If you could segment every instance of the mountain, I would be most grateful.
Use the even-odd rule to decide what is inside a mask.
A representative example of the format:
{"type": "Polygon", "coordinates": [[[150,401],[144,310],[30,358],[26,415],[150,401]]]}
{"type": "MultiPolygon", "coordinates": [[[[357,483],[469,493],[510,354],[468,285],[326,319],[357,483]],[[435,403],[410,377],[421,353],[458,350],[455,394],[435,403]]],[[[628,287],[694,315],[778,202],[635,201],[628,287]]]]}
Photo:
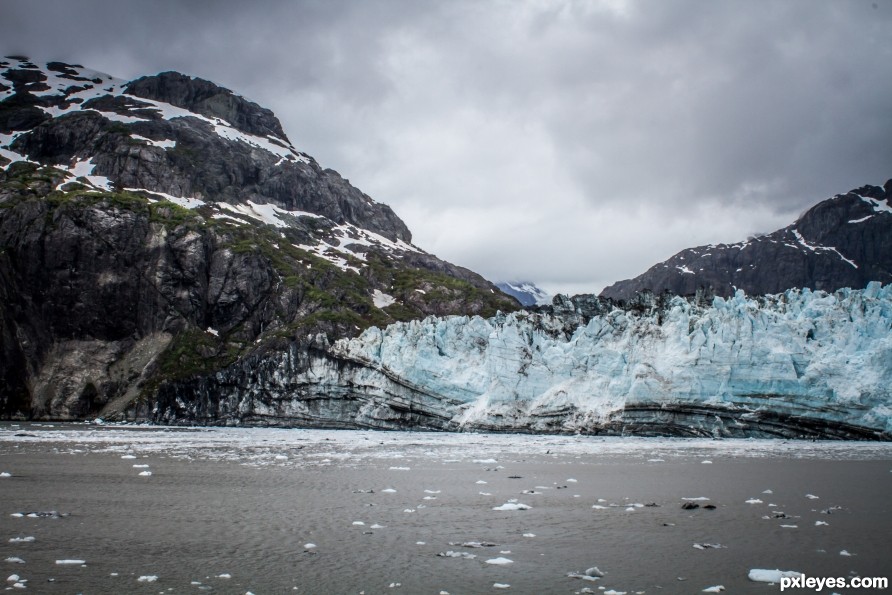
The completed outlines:
{"type": "Polygon", "coordinates": [[[531,282],[527,281],[510,281],[506,282],[497,282],[496,285],[502,292],[515,298],[524,306],[529,306],[546,305],[551,304],[552,296],[531,282]]]}
{"type": "Polygon", "coordinates": [[[230,423],[364,428],[573,433],[616,435],[892,439],[892,285],[871,284],[865,290],[842,290],[832,293],[793,290],[751,299],[739,291],[733,297],[706,299],[643,295],[622,304],[594,296],[556,297],[552,306],[486,318],[458,316],[436,317],[368,329],[356,337],[329,344],[321,336],[311,350],[282,353],[258,366],[233,367],[202,382],[169,386],[139,418],[170,424],[230,423]]]}
{"type": "Polygon", "coordinates": [[[745,242],[703,246],[683,250],[664,262],[657,264],[635,278],[618,282],[605,288],[600,295],[612,299],[630,299],[638,292],[647,290],[657,294],[665,292],[675,295],[692,295],[700,289],[722,296],[732,296],[738,288],[755,295],[783,292],[794,287],[833,291],[842,287],[863,288],[871,281],[892,282],[892,179],[883,186],[865,186],[820,202],[810,209],[791,225],[769,234],[751,238],[745,242]]]}
{"type": "Polygon", "coordinates": [[[273,112],[213,83],[171,71],[126,82],[81,66],[55,62],[36,64],[23,57],[0,58],[0,417],[63,419],[121,415],[152,403],[172,383],[201,383],[231,367],[259,366],[278,354],[305,351],[321,334],[327,341],[356,335],[366,328],[437,314],[492,314],[518,309],[517,302],[475,273],[443,261],[412,244],[411,232],[388,206],[375,201],[292,145],[273,112]]]}

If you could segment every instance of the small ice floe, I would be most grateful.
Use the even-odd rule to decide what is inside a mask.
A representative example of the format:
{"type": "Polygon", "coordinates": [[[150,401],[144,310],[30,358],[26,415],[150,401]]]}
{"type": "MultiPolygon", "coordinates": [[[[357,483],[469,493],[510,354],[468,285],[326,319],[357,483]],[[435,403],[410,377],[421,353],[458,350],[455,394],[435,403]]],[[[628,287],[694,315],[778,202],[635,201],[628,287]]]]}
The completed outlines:
{"type": "Polygon", "coordinates": [[[424,493],[429,494],[440,494],[441,492],[441,490],[424,490],[424,493]]]}
{"type": "Polygon", "coordinates": [[[627,591],[618,591],[611,589],[610,590],[604,591],[604,595],[627,595],[627,591]]]}
{"type": "Polygon", "coordinates": [[[6,557],[5,562],[9,563],[24,564],[25,562],[26,561],[19,557],[6,557]]]}
{"type": "Polygon", "coordinates": [[[408,467],[392,466],[388,468],[390,469],[388,470],[408,471],[411,469],[408,467]]]}
{"type": "Polygon", "coordinates": [[[217,575],[217,578],[224,579],[231,579],[232,577],[233,576],[229,573],[224,573],[217,575]]]}
{"type": "Polygon", "coordinates": [[[764,502],[760,499],[755,498],[751,498],[747,500],[746,499],[745,503],[750,504],[761,504],[764,502]]]}
{"type": "Polygon", "coordinates": [[[434,496],[426,496],[422,498],[424,499],[422,500],[435,500],[438,498],[434,496]]]}
{"type": "Polygon", "coordinates": [[[352,525],[357,526],[364,526],[365,524],[364,522],[360,521],[356,521],[352,522],[352,525]]]}
{"type": "Polygon", "coordinates": [[[83,560],[73,559],[64,559],[60,560],[56,560],[55,563],[58,565],[83,565],[87,563],[83,560]]]}
{"type": "Polygon", "coordinates": [[[8,478],[12,477],[11,473],[7,472],[0,472],[0,478],[8,478]]]}
{"type": "Polygon", "coordinates": [[[705,589],[701,592],[708,593],[719,593],[725,590],[725,587],[722,585],[718,585],[716,586],[712,586],[705,589]]]}
{"type": "Polygon", "coordinates": [[[152,476],[152,472],[150,471],[143,471],[138,474],[140,476],[149,477],[147,476],[152,476]]]}
{"type": "Polygon", "coordinates": [[[822,521],[815,521],[815,526],[828,526],[829,524],[829,523],[822,521]]]}
{"type": "Polygon", "coordinates": [[[27,536],[25,537],[15,537],[9,539],[9,543],[28,543],[36,541],[34,536],[27,536]]]}
{"type": "Polygon", "coordinates": [[[150,583],[155,582],[160,578],[156,575],[144,575],[139,577],[138,577],[137,581],[139,582],[150,583]]]}
{"type": "Polygon", "coordinates": [[[507,558],[501,557],[496,558],[488,559],[484,562],[487,564],[496,565],[509,565],[514,563],[513,560],[507,558]]]}
{"type": "Polygon", "coordinates": [[[712,464],[712,461],[710,460],[705,460],[701,461],[701,464],[712,464]]]}
{"type": "Polygon", "coordinates": [[[596,504],[592,506],[592,509],[603,510],[609,508],[607,507],[602,505],[596,504]]]}
{"type": "Polygon", "coordinates": [[[472,461],[472,463],[479,464],[496,464],[499,462],[495,459],[490,458],[486,459],[476,459],[472,461]]]}
{"type": "Polygon", "coordinates": [[[569,478],[565,480],[567,481],[565,482],[572,483],[577,483],[577,480],[573,478],[569,478]]]}
{"type": "Polygon", "coordinates": [[[279,454],[274,457],[274,459],[280,461],[284,461],[288,460],[288,456],[280,454],[279,454]]]}
{"type": "Polygon", "coordinates": [[[135,464],[131,467],[138,469],[146,469],[150,467],[148,464],[135,464]]]}
{"type": "Polygon", "coordinates": [[[478,556],[467,552],[455,551],[449,550],[451,551],[441,552],[436,555],[439,557],[462,558],[467,559],[474,559],[478,556]]]}
{"type": "Polygon", "coordinates": [[[370,526],[371,529],[381,529],[386,528],[385,526],[381,525],[376,523],[370,526]]]}
{"type": "Polygon", "coordinates": [[[386,488],[380,491],[382,491],[382,493],[396,493],[397,491],[396,489],[390,488],[386,488]]]}
{"type": "Polygon", "coordinates": [[[303,546],[305,550],[312,550],[317,548],[317,545],[314,543],[307,543],[303,546]]]}
{"type": "Polygon", "coordinates": [[[528,538],[533,538],[537,536],[533,533],[525,533],[524,532],[523,537],[528,538]]]}
{"type": "Polygon", "coordinates": [[[839,552],[840,557],[841,556],[845,556],[847,557],[851,556],[853,556],[855,555],[851,553],[844,549],[839,552]]]}
{"type": "Polygon", "coordinates": [[[475,482],[475,483],[479,485],[487,484],[487,482],[483,480],[479,480],[475,482]]]}
{"type": "Polygon", "coordinates": [[[773,491],[771,489],[767,489],[762,492],[764,494],[773,494],[773,491]]]}
{"type": "Polygon", "coordinates": [[[820,511],[822,515],[823,514],[831,514],[835,511],[844,509],[840,506],[832,506],[828,508],[820,511]]]}
{"type": "Polygon", "coordinates": [[[665,462],[665,460],[660,458],[654,458],[652,459],[648,459],[647,462],[652,463],[656,463],[665,462]]]}
{"type": "Polygon", "coordinates": [[[423,546],[421,545],[426,545],[426,542],[422,541],[418,541],[417,540],[416,545],[423,546]]]}
{"type": "Polygon", "coordinates": [[[494,583],[493,586],[494,589],[508,589],[510,588],[510,584],[498,583],[494,583]]]}
{"type": "Polygon", "coordinates": [[[713,549],[723,549],[727,547],[720,544],[700,543],[693,543],[693,547],[700,550],[713,549]]]}
{"type": "Polygon", "coordinates": [[[527,510],[532,508],[531,506],[518,502],[515,498],[502,505],[493,508],[493,510],[500,511],[508,511],[527,510]]]}
{"type": "Polygon", "coordinates": [[[493,547],[497,547],[499,544],[483,541],[484,542],[474,541],[467,541],[465,542],[449,542],[449,545],[454,546],[458,546],[475,549],[478,548],[493,547]]]}
{"type": "Polygon", "coordinates": [[[702,497],[685,497],[681,498],[681,500],[686,501],[707,501],[711,500],[707,497],[700,496],[702,497]]]}
{"type": "Polygon", "coordinates": [[[409,508],[403,510],[404,513],[413,513],[417,511],[414,509],[407,509],[409,508]]]}
{"type": "Polygon", "coordinates": [[[393,582],[388,585],[389,588],[397,588],[401,587],[401,583],[397,582],[393,582]]]}
{"type": "Polygon", "coordinates": [[[126,454],[128,455],[123,455],[122,454],[121,459],[130,460],[138,458],[136,456],[131,454],[126,454]]]}
{"type": "Polygon", "coordinates": [[[779,583],[782,578],[793,578],[802,576],[802,573],[797,571],[786,571],[766,569],[751,569],[748,574],[749,580],[756,582],[775,583],[779,583]]]}
{"type": "Polygon", "coordinates": [[[70,516],[70,513],[61,513],[57,511],[34,511],[36,512],[18,513],[12,513],[11,516],[13,517],[20,518],[24,516],[30,518],[54,518],[52,519],[64,518],[70,516]]]}
{"type": "Polygon", "coordinates": [[[482,492],[478,492],[479,495],[488,496],[492,496],[492,493],[484,492],[480,491],[482,492]]]}
{"type": "Polygon", "coordinates": [[[798,525],[786,524],[781,524],[780,527],[782,528],[797,529],[798,527],[798,525]]]}
{"type": "Polygon", "coordinates": [[[806,494],[805,497],[809,499],[819,499],[819,497],[815,495],[811,494],[806,494]]]}

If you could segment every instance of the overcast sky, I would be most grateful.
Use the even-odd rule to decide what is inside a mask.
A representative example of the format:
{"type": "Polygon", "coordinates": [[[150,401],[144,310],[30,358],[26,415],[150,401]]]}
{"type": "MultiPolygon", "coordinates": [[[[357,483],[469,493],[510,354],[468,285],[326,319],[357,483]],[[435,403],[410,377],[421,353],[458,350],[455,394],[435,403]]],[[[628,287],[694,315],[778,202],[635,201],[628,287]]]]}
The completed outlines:
{"type": "Polygon", "coordinates": [[[126,79],[171,69],[212,80],[276,111],[294,145],[340,173],[379,202],[390,204],[412,229],[416,245],[494,280],[529,279],[551,291],[597,292],[612,281],[632,277],[687,246],[734,241],[789,225],[806,207],[839,192],[892,177],[892,0],[715,1],[711,0],[469,1],[141,1],[0,0],[0,50],[36,59],[74,62],[126,79]]]}

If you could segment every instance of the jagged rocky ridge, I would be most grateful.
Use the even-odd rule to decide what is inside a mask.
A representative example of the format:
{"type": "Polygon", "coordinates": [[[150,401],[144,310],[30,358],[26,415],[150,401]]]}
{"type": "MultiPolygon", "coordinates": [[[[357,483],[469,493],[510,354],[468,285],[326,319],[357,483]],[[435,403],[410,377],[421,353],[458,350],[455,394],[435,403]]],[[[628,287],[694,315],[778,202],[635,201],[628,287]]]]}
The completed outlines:
{"type": "Polygon", "coordinates": [[[692,295],[701,288],[722,296],[732,296],[738,288],[754,296],[780,292],[795,286],[830,291],[845,287],[864,288],[869,281],[892,282],[892,179],[882,187],[868,185],[823,201],[811,208],[791,225],[769,234],[750,238],[744,242],[703,246],[684,250],[633,279],[620,281],[604,289],[600,295],[615,299],[629,299],[641,291],[679,295],[692,295]]]}
{"type": "Polygon", "coordinates": [[[409,230],[388,206],[378,203],[292,146],[273,113],[212,83],[172,72],[125,82],[80,66],[55,62],[39,66],[22,57],[0,59],[0,417],[66,419],[116,415],[152,400],[168,382],[199,379],[244,361],[261,361],[282,351],[306,349],[307,336],[325,332],[332,340],[357,334],[366,327],[437,314],[493,314],[519,305],[477,274],[441,260],[412,244],[409,230]]]}
{"type": "Polygon", "coordinates": [[[811,437],[858,439],[892,439],[892,285],[871,284],[864,290],[843,290],[833,293],[794,290],[752,299],[739,292],[730,298],[695,299],[643,296],[622,305],[595,296],[557,297],[552,308],[491,317],[434,317],[365,330],[359,337],[329,343],[322,334],[307,351],[293,349],[262,361],[248,362],[202,380],[164,387],[157,403],[139,414],[158,422],[306,425],[331,427],[698,436],[811,437]]]}

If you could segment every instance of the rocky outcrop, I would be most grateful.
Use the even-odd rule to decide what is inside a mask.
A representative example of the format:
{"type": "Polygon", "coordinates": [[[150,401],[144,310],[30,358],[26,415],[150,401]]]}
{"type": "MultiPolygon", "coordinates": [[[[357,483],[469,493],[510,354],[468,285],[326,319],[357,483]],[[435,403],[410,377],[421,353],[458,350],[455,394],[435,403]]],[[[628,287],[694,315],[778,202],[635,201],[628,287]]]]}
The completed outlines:
{"type": "Polygon", "coordinates": [[[842,287],[863,288],[871,281],[892,282],[892,179],[883,186],[865,186],[821,202],[810,209],[793,224],[783,229],[739,243],[703,246],[684,250],[633,279],[618,282],[604,289],[600,295],[615,299],[629,299],[641,291],[679,295],[693,295],[700,290],[723,296],[733,295],[738,288],[755,295],[780,292],[795,287],[833,291],[842,287]]]}

